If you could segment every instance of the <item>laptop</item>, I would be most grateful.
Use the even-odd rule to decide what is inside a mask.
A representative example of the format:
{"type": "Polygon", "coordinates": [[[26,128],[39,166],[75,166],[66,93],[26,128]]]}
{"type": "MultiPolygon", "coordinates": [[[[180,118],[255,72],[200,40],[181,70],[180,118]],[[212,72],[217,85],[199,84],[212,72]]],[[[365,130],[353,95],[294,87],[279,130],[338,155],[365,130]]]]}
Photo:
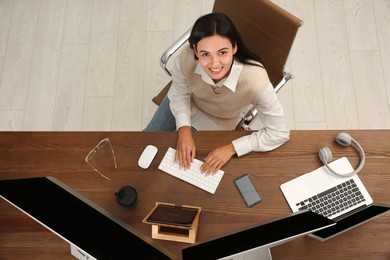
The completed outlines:
{"type": "MultiPolygon", "coordinates": [[[[293,213],[302,210],[309,210],[335,221],[337,225],[326,229],[321,232],[316,232],[310,235],[319,240],[323,241],[335,236],[361,224],[390,210],[390,206],[384,205],[373,204],[373,200],[357,174],[349,177],[345,177],[337,176],[331,173],[323,166],[311,172],[304,174],[285,183],[280,186],[282,192],[290,207],[293,213]]],[[[351,173],[354,169],[346,157],[343,157],[328,164],[335,170],[340,173],[351,173]]]]}

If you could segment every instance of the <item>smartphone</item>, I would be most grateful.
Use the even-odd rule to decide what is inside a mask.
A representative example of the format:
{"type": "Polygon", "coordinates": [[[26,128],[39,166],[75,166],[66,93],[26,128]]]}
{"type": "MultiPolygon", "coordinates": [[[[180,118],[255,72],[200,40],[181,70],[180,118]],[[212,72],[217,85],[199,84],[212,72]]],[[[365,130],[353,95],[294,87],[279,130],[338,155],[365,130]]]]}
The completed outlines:
{"type": "Polygon", "coordinates": [[[197,214],[198,209],[194,208],[190,208],[178,206],[170,205],[159,204],[146,220],[148,222],[162,224],[167,224],[171,225],[180,226],[190,227],[192,224],[197,214]]]}
{"type": "Polygon", "coordinates": [[[245,202],[248,207],[252,207],[253,206],[261,201],[261,198],[253,183],[250,178],[248,174],[245,174],[235,179],[234,182],[237,188],[245,202]]]}

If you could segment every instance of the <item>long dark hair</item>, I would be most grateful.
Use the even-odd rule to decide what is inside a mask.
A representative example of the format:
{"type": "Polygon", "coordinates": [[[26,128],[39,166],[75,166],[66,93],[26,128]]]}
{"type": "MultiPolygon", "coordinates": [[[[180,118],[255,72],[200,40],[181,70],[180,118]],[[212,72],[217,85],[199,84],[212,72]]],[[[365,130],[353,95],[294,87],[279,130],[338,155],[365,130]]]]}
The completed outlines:
{"type": "MultiPolygon", "coordinates": [[[[225,37],[229,39],[233,47],[237,44],[237,51],[234,56],[242,63],[246,64],[259,66],[263,67],[262,62],[260,57],[248,49],[243,42],[239,33],[234,24],[226,14],[222,13],[211,13],[201,17],[197,19],[193,26],[192,30],[188,40],[191,48],[192,49],[196,48],[198,42],[204,38],[215,35],[219,35],[225,37]],[[256,61],[262,64],[253,63],[253,61],[256,61]]],[[[195,56],[196,60],[198,58],[195,56]]]]}

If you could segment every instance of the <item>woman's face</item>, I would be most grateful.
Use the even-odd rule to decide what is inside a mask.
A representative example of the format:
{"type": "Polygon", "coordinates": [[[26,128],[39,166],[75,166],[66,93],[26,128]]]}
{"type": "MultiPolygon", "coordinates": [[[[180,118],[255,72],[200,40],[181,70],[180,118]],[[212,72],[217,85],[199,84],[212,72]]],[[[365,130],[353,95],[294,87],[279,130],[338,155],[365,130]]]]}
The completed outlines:
{"type": "Polygon", "coordinates": [[[237,49],[236,45],[233,47],[229,39],[218,35],[206,37],[199,41],[195,49],[195,53],[199,60],[199,62],[203,69],[209,76],[214,82],[218,82],[229,74],[233,61],[233,55],[236,53],[237,49]]]}

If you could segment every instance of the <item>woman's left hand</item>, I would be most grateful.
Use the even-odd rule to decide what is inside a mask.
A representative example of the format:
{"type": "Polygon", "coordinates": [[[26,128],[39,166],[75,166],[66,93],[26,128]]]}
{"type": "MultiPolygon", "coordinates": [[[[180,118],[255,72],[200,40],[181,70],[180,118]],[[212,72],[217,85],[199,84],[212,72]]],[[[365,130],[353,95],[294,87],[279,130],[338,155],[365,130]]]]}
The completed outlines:
{"type": "Polygon", "coordinates": [[[223,146],[215,149],[210,152],[204,160],[204,162],[201,167],[201,171],[206,174],[214,174],[224,166],[231,158],[236,152],[232,143],[227,145],[223,146]]]}

